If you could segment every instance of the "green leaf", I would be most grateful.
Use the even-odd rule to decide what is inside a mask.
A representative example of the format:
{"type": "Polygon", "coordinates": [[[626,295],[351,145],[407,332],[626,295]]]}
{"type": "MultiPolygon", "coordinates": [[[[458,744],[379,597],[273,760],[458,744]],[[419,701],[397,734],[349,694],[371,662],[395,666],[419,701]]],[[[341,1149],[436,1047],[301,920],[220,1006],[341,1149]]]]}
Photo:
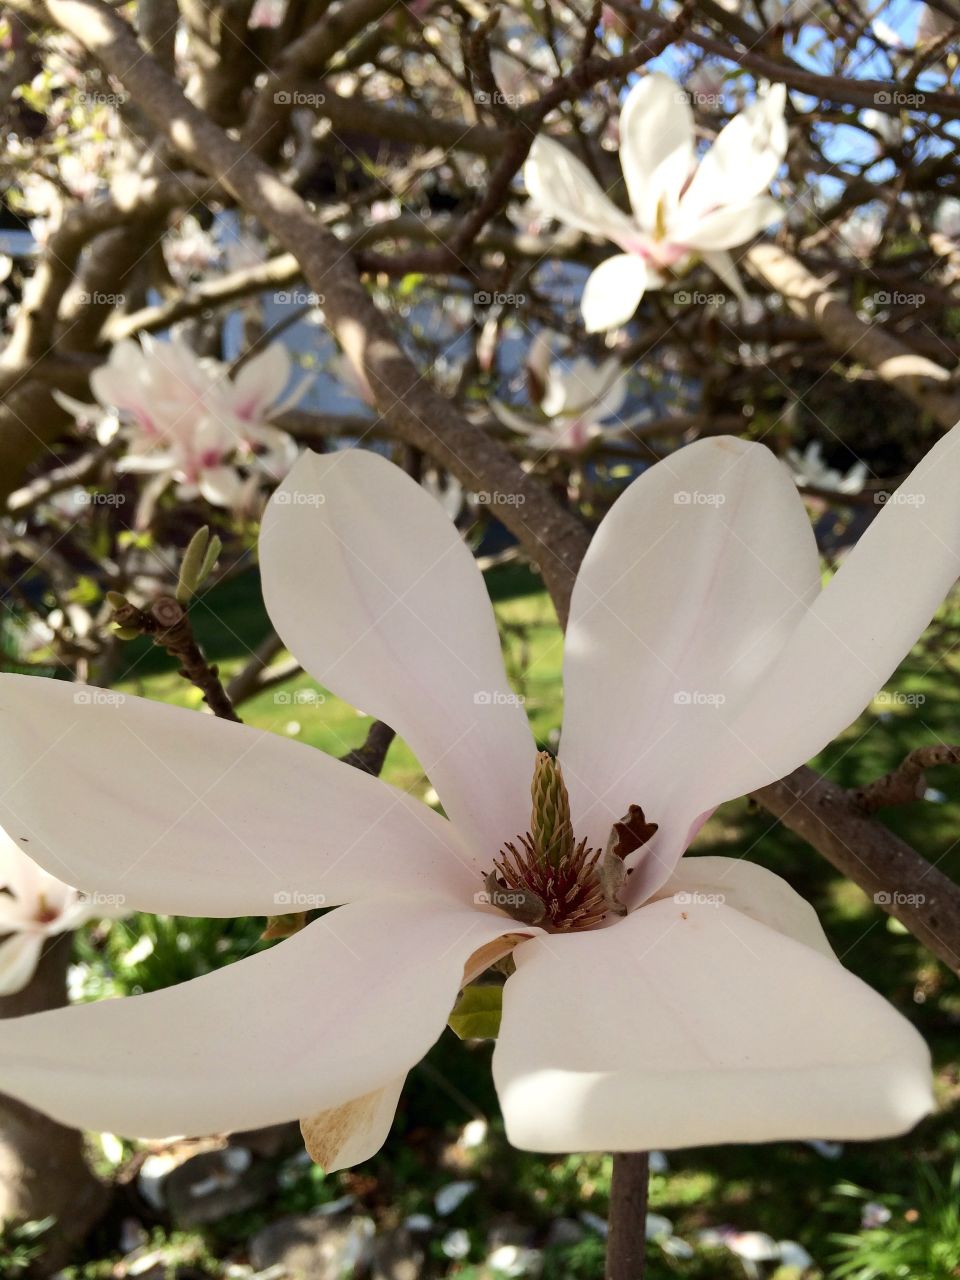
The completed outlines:
{"type": "Polygon", "coordinates": [[[460,1039],[496,1039],[500,1026],[502,1011],[502,987],[498,985],[469,985],[460,995],[448,1020],[448,1025],[460,1039]]]}

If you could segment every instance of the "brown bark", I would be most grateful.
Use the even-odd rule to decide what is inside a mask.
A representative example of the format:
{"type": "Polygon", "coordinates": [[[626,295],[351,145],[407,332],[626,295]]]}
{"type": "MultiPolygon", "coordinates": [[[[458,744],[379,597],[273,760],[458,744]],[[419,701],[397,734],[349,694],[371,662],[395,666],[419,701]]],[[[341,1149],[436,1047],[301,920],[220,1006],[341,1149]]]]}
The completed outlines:
{"type": "MultiPolygon", "coordinates": [[[[45,1248],[34,1269],[45,1275],[63,1266],[106,1208],[111,1193],[95,1176],[87,1163],[83,1136],[14,1100],[0,1094],[0,1223],[40,1220],[52,1215],[57,1222],[42,1238],[45,1248]]],[[[71,934],[51,938],[31,983],[21,993],[0,998],[0,1018],[14,1017],[59,1007],[66,1003],[66,973],[71,953],[71,934]]]]}

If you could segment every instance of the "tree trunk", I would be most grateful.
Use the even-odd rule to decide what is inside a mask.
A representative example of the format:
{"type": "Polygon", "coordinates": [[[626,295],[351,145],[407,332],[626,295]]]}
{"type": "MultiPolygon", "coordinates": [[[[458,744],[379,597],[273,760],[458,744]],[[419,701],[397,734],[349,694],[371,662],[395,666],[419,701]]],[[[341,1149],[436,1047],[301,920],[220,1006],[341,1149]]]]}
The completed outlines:
{"type": "MultiPolygon", "coordinates": [[[[102,1214],[109,1199],[109,1189],[95,1177],[86,1160],[82,1134],[57,1123],[17,1101],[0,1094],[0,1224],[56,1218],[55,1224],[42,1238],[44,1249],[33,1270],[43,1276],[62,1267],[102,1214]]],[[[0,998],[0,1018],[13,1017],[63,1006],[66,1002],[66,974],[71,954],[71,934],[51,938],[32,981],[21,993],[0,998]]]]}

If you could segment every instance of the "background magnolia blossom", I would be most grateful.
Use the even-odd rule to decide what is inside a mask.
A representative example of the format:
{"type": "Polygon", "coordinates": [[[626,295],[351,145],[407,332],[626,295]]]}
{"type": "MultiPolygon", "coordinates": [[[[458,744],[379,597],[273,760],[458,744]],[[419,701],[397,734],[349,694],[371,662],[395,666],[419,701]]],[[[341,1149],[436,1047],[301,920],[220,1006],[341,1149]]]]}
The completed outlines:
{"type": "MultiPolygon", "coordinates": [[[[158,490],[174,481],[178,497],[187,500],[199,494],[215,506],[230,507],[238,504],[247,487],[240,469],[248,471],[255,486],[261,477],[278,480],[296,458],[297,447],[291,437],[268,422],[299,401],[305,390],[304,379],[284,396],[293,366],[286,347],[275,342],[250,359],[231,378],[227,365],[209,358],[199,359],[175,332],[167,342],[144,335],[140,344],[128,339],[112,347],[108,362],[91,375],[91,389],[107,414],[98,418],[97,439],[106,445],[121,430],[130,446],[118,464],[121,471],[151,475],[158,490]]],[[[64,396],[59,397],[80,420],[90,417],[90,407],[64,396]]]]}
{"type": "Polygon", "coordinates": [[[6,935],[0,943],[0,996],[15,994],[29,984],[44,948],[57,935],[68,932],[95,918],[119,914],[122,906],[123,896],[99,897],[83,893],[61,881],[40,866],[6,833],[0,833],[0,936],[6,935]]]}
{"type": "Polygon", "coordinates": [[[781,207],[765,193],[783,161],[788,141],[784,112],[787,88],[779,83],[764,90],[753,104],[727,123],[700,162],[696,159],[694,121],[685,91],[669,77],[656,72],[641,79],[625,98],[619,121],[620,159],[633,217],[620,211],[585,166],[566,147],[541,134],[536,138],[524,171],[525,184],[536,206],[560,221],[617,243],[623,251],[595,268],[585,286],[581,306],[587,332],[606,331],[631,319],[646,289],[659,288],[686,270],[694,256],[698,254],[736,295],[745,297],[730,251],[782,216],[781,207]]]}

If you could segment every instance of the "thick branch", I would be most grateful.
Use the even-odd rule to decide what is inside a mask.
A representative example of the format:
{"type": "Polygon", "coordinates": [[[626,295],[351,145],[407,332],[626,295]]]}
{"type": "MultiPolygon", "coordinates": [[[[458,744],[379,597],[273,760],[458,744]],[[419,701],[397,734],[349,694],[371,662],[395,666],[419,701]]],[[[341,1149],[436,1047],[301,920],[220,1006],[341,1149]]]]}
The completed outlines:
{"type": "Polygon", "coordinates": [[[815,325],[841,357],[856,360],[873,369],[880,378],[901,392],[947,429],[960,422],[960,393],[952,386],[950,374],[937,364],[909,350],[882,328],[865,322],[823,281],[814,276],[801,262],[772,243],[759,243],[749,250],[743,260],[776,293],[782,295],[794,313],[815,325]]]}
{"type": "Polygon", "coordinates": [[[856,793],[849,793],[805,766],[757,792],[753,797],[792,831],[818,850],[830,863],[860,886],[883,910],[899,919],[915,936],[956,973],[960,973],[960,888],[887,828],[869,818],[857,802],[856,793]]]}

